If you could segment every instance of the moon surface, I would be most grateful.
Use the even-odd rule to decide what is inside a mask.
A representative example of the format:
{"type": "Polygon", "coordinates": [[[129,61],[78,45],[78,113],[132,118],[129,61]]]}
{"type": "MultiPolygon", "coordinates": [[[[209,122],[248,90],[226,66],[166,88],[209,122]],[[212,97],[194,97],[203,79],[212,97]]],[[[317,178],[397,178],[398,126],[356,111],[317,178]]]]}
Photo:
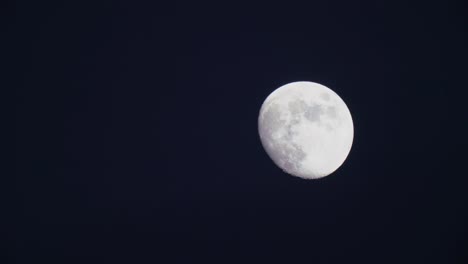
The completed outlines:
{"type": "Polygon", "coordinates": [[[354,133],[353,123],[350,111],[343,100],[332,90],[318,83],[301,81],[287,84],[273,91],[266,99],[261,108],[258,121],[259,134],[263,146],[267,153],[276,165],[289,174],[306,179],[318,179],[329,175],[339,168],[348,156],[352,145],[354,133]]]}

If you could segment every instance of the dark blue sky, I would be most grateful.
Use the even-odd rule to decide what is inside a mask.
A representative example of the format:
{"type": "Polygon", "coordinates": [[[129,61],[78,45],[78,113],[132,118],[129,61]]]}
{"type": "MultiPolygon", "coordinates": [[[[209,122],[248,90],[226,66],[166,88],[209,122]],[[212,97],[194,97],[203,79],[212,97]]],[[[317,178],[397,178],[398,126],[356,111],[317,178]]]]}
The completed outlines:
{"type": "Polygon", "coordinates": [[[13,42],[12,85],[16,90],[16,168],[13,204],[16,214],[9,233],[7,263],[373,263],[468,263],[468,199],[465,163],[467,142],[466,83],[467,39],[466,4],[460,1],[309,1],[305,4],[282,2],[235,4],[222,3],[201,5],[197,2],[167,6],[129,1],[95,1],[91,3],[16,1],[4,21],[13,42]],[[299,80],[318,82],[331,88],[343,98],[353,115],[356,139],[346,163],[334,175],[315,181],[308,181],[289,176],[276,167],[263,150],[257,133],[257,115],[265,97],[280,85],[299,80]]]}

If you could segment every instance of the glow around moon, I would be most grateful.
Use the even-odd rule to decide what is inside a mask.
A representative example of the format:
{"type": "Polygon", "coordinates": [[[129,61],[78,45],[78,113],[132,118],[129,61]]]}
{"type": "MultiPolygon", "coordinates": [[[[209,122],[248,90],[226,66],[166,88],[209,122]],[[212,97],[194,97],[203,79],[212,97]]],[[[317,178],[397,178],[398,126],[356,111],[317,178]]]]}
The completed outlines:
{"type": "Polygon", "coordinates": [[[259,134],[263,146],[274,163],[286,172],[292,175],[307,179],[315,179],[324,177],[332,173],[340,167],[348,156],[352,145],[354,132],[352,118],[349,110],[343,100],[332,90],[320,84],[311,82],[293,82],[280,87],[271,93],[264,102],[261,108],[258,123],[259,134]]]}

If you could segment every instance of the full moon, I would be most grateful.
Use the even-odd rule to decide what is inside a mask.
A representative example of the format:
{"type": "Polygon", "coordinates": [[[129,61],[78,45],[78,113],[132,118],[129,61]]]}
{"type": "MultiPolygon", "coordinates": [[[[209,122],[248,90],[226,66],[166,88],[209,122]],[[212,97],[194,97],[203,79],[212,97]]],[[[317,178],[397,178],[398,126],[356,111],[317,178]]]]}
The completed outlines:
{"type": "Polygon", "coordinates": [[[343,100],[332,90],[318,83],[301,81],[287,84],[273,91],[266,99],[261,108],[258,120],[259,135],[263,146],[269,156],[275,164],[288,174],[306,179],[318,179],[329,175],[338,169],[343,164],[349,153],[352,145],[354,133],[353,123],[350,111],[343,100]]]}

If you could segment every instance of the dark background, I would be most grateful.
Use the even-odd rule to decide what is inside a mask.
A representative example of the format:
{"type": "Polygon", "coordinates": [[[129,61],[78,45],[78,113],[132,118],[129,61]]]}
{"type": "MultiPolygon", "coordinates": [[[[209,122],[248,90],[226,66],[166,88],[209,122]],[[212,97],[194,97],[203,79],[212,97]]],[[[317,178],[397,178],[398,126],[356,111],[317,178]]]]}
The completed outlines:
{"type": "Polygon", "coordinates": [[[12,224],[7,227],[6,263],[426,263],[468,263],[468,180],[465,168],[467,143],[466,89],[467,85],[467,13],[464,1],[308,1],[305,5],[288,2],[202,4],[195,1],[162,6],[152,2],[117,1],[71,2],[16,1],[10,3],[2,19],[14,45],[7,51],[14,59],[11,65],[16,107],[16,168],[14,193],[11,199],[15,212],[12,224]],[[319,82],[331,88],[343,98],[353,115],[355,136],[351,153],[342,167],[329,177],[309,181],[289,176],[276,167],[263,150],[257,132],[257,116],[262,102],[273,90],[286,83],[300,80],[319,82]]]}

